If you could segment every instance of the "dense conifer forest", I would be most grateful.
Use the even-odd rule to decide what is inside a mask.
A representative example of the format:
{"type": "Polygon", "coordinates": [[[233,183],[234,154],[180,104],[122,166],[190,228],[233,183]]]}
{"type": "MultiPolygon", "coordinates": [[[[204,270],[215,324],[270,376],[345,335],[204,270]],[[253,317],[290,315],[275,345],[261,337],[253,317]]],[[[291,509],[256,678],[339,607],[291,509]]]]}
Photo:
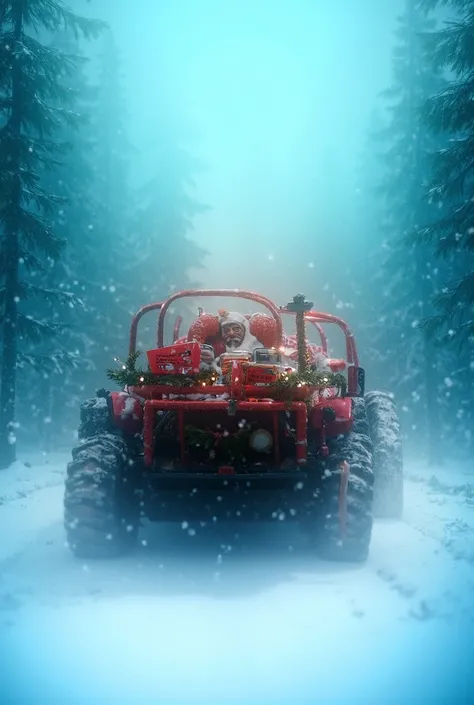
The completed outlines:
{"type": "MultiPolygon", "coordinates": [[[[72,442],[80,400],[106,383],[105,371],[116,354],[124,354],[131,313],[141,305],[194,283],[211,285],[212,271],[196,283],[192,270],[204,263],[207,245],[193,238],[193,224],[218,203],[201,203],[194,190],[206,167],[173,120],[169,101],[157,102],[153,140],[147,156],[134,146],[128,133],[130,98],[123,86],[121,52],[114,38],[114,27],[98,19],[85,18],[60,0],[3,0],[0,7],[0,461],[5,468],[14,460],[17,444],[36,444],[45,449],[72,442]],[[140,169],[145,156],[153,163],[152,171],[140,169]]],[[[357,207],[350,234],[358,248],[345,271],[338,252],[322,252],[313,235],[323,215],[312,206],[311,183],[306,184],[306,224],[294,234],[294,257],[306,260],[327,258],[336,311],[341,308],[356,332],[371,385],[394,393],[399,406],[407,448],[415,447],[435,462],[449,456],[469,457],[473,451],[474,331],[474,50],[474,3],[470,0],[408,0],[395,28],[391,83],[380,97],[360,151],[357,207]]],[[[283,273],[286,288],[304,288],[314,299],[321,283],[312,280],[312,270],[306,267],[304,276],[283,273]]],[[[341,165],[329,164],[325,188],[336,199],[341,165]]]]}

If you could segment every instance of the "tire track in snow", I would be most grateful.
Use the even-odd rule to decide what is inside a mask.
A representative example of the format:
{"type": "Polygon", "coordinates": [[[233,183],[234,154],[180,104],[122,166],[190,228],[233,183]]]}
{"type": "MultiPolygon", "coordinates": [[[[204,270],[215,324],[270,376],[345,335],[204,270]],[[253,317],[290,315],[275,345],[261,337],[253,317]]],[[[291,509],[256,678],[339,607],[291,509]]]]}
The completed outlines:
{"type": "MultiPolygon", "coordinates": [[[[433,619],[451,619],[457,616],[470,620],[474,619],[474,573],[472,564],[468,561],[457,559],[446,543],[446,520],[433,513],[429,514],[430,503],[426,494],[422,502],[416,493],[412,493],[412,483],[407,483],[407,506],[404,519],[400,521],[381,521],[376,523],[373,542],[373,548],[379,556],[377,572],[379,578],[405,598],[408,604],[408,617],[422,621],[433,619]]],[[[452,522],[455,507],[450,507],[449,515],[452,522]]]]}
{"type": "Polygon", "coordinates": [[[172,538],[170,533],[154,524],[150,530],[155,539],[144,532],[142,538],[148,538],[148,546],[141,546],[132,556],[112,561],[82,562],[73,559],[66,548],[62,522],[62,485],[48,487],[4,505],[0,514],[0,531],[4,538],[0,550],[0,559],[10,558],[0,568],[4,580],[0,587],[0,606],[9,611],[19,607],[11,595],[23,603],[33,599],[52,604],[80,600],[94,600],[127,594],[154,594],[158,596],[193,593],[225,597],[231,594],[255,595],[276,589],[280,585],[291,584],[297,594],[300,590],[313,592],[324,613],[324,603],[336,597],[342,610],[354,619],[374,618],[383,622],[390,612],[395,620],[408,619],[423,621],[473,615],[474,571],[466,560],[456,560],[452,550],[445,543],[448,522],[462,521],[456,514],[460,506],[455,498],[431,495],[409,480],[406,489],[406,516],[402,522],[375,522],[371,551],[367,565],[357,566],[325,562],[302,555],[289,555],[287,543],[296,543],[290,529],[281,531],[282,527],[243,528],[243,540],[248,542],[248,550],[240,554],[238,545],[228,552],[218,531],[214,533],[214,546],[188,540],[172,538]]]}
{"type": "Polygon", "coordinates": [[[425,535],[437,540],[445,550],[449,552],[454,560],[465,560],[474,567],[474,496],[471,492],[473,485],[465,485],[452,488],[452,492],[447,495],[445,491],[446,485],[433,485],[431,481],[427,482],[410,482],[411,491],[408,497],[406,520],[411,526],[425,535]],[[468,493],[466,488],[470,488],[468,493]]]}

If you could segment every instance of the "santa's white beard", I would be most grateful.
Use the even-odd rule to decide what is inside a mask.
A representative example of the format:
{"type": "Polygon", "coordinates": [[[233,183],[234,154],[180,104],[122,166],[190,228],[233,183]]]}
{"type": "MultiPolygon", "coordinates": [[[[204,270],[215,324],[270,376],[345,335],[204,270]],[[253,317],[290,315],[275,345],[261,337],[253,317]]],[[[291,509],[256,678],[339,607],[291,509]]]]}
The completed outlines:
{"type": "Polygon", "coordinates": [[[226,342],[226,348],[229,349],[236,349],[241,345],[241,341],[237,339],[231,339],[226,342]]]}

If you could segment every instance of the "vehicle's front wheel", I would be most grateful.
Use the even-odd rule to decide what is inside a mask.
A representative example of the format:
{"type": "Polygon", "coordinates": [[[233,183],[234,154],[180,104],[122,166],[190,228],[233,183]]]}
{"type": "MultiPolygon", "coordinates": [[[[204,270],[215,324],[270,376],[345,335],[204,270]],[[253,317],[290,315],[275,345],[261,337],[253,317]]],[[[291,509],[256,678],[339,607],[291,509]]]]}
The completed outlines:
{"type": "Polygon", "coordinates": [[[355,562],[361,562],[367,559],[371,540],[373,517],[372,513],[374,478],[372,463],[372,443],[368,435],[360,431],[367,430],[367,419],[364,399],[353,399],[354,431],[328,440],[329,455],[324,463],[319,508],[320,513],[317,543],[318,553],[325,559],[355,562]]]}
{"type": "Polygon", "coordinates": [[[74,555],[81,558],[107,558],[117,556],[133,548],[136,543],[139,527],[139,505],[135,494],[134,463],[125,440],[119,435],[112,433],[103,433],[85,439],[72,450],[72,460],[68,465],[64,501],[64,521],[68,544],[74,555]]]}

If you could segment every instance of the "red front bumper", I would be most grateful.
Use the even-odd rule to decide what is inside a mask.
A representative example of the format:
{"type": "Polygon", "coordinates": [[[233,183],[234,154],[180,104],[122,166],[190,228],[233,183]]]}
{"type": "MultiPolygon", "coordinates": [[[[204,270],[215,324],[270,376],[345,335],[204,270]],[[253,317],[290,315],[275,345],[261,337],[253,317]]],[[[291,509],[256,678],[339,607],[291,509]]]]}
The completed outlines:
{"type": "MultiPolygon", "coordinates": [[[[160,411],[176,411],[178,415],[179,438],[181,450],[181,461],[184,467],[186,463],[185,423],[185,412],[196,411],[216,411],[229,412],[229,401],[198,401],[176,400],[163,400],[147,399],[144,405],[144,426],[143,430],[144,442],[144,458],[145,466],[149,467],[153,465],[155,443],[154,432],[156,413],[160,411]]],[[[274,443],[274,461],[276,468],[280,463],[280,456],[278,440],[278,414],[284,411],[293,411],[296,416],[296,460],[299,465],[305,464],[307,457],[307,407],[305,403],[300,401],[289,403],[273,401],[237,401],[234,406],[236,411],[249,412],[253,411],[267,412],[273,415],[274,443]]]]}

